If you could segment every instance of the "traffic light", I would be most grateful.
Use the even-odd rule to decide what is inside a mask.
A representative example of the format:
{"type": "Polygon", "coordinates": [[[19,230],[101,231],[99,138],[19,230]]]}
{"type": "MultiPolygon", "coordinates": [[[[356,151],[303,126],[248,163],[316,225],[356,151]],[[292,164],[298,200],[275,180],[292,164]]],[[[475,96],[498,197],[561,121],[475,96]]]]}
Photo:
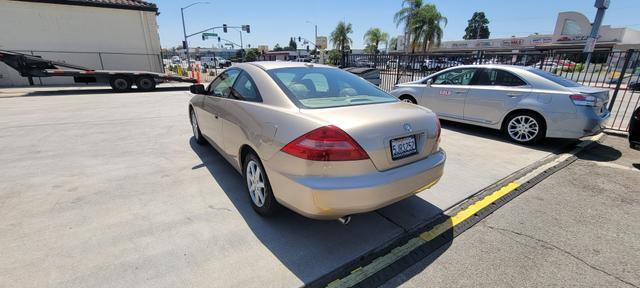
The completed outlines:
{"type": "Polygon", "coordinates": [[[227,25],[228,24],[223,24],[223,32],[226,33],[228,32],[227,25]]]}
{"type": "Polygon", "coordinates": [[[299,35],[298,40],[298,42],[301,42],[301,37],[299,35]]]}
{"type": "Polygon", "coordinates": [[[250,25],[246,25],[246,33],[250,33],[250,25]]]}
{"type": "Polygon", "coordinates": [[[187,42],[186,41],[182,41],[182,45],[183,49],[187,49],[187,42]]]}
{"type": "Polygon", "coordinates": [[[201,36],[203,41],[207,39],[207,38],[203,33],[201,36]]]}
{"type": "Polygon", "coordinates": [[[306,47],[306,51],[309,52],[310,51],[309,46],[308,44],[306,47]]]}
{"type": "Polygon", "coordinates": [[[218,35],[217,39],[219,43],[221,40],[221,39],[218,35]]]}

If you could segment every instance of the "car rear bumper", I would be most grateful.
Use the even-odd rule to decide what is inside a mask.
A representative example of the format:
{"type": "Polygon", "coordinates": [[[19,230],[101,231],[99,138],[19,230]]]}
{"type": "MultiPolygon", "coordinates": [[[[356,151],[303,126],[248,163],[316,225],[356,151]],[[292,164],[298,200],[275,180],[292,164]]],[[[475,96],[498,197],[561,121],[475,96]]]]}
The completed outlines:
{"type": "Polygon", "coordinates": [[[594,135],[600,133],[604,128],[604,123],[610,116],[610,112],[606,111],[600,115],[596,114],[590,107],[578,107],[576,113],[549,113],[547,116],[547,131],[546,136],[553,138],[566,138],[577,139],[582,137],[594,135]]]}
{"type": "MultiPolygon", "coordinates": [[[[629,138],[628,138],[630,146],[633,149],[640,150],[640,120],[636,116],[632,116],[632,118],[629,124],[629,138]]],[[[639,112],[634,112],[634,115],[638,113],[639,112]]]]}
{"type": "Polygon", "coordinates": [[[344,216],[372,211],[391,204],[418,193],[433,186],[442,177],[446,155],[442,149],[428,157],[410,164],[381,172],[376,172],[360,175],[341,177],[304,176],[295,176],[283,174],[269,165],[265,165],[271,186],[278,201],[285,206],[306,217],[318,219],[335,219],[344,216]]]}

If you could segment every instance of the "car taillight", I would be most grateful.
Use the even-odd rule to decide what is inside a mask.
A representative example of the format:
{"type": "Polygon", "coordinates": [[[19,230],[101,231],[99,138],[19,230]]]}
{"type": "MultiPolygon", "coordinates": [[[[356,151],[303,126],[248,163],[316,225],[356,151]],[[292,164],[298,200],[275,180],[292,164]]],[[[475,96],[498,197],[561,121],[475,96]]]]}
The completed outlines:
{"type": "Polygon", "coordinates": [[[588,106],[592,107],[596,106],[596,97],[592,96],[587,96],[580,94],[569,95],[570,98],[576,106],[588,106]]]}
{"type": "Polygon", "coordinates": [[[315,161],[347,161],[369,159],[369,156],[359,144],[345,132],[336,126],[331,125],[321,127],[299,137],[283,147],[281,151],[300,158],[315,161]]]}

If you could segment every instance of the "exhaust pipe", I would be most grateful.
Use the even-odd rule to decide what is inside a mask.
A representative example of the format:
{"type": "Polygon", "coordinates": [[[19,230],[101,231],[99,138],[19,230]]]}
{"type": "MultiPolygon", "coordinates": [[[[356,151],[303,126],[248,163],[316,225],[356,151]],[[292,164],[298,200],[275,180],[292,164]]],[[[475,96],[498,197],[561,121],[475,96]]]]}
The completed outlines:
{"type": "Polygon", "coordinates": [[[349,224],[351,220],[351,216],[349,214],[348,216],[344,216],[337,219],[341,224],[345,225],[349,224]]]}

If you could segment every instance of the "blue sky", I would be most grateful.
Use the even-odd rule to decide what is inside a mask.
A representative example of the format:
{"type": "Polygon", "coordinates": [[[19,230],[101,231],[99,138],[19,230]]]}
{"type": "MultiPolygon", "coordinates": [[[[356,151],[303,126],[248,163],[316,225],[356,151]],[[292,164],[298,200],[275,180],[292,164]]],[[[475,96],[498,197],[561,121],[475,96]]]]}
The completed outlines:
{"type": "MultiPolygon", "coordinates": [[[[363,48],[363,34],[371,27],[378,27],[393,36],[401,34],[401,29],[396,28],[392,17],[401,7],[402,0],[323,0],[319,1],[291,0],[200,0],[211,4],[198,4],[185,10],[185,20],[188,34],[210,27],[220,26],[224,23],[238,26],[244,24],[251,24],[251,34],[243,34],[244,45],[249,44],[253,47],[263,44],[273,47],[277,43],[286,47],[291,36],[300,36],[310,39],[314,38],[314,26],[306,21],[318,24],[318,34],[327,37],[339,21],[343,20],[352,23],[354,32],[351,36],[355,48],[363,48]]],[[[491,38],[528,35],[536,32],[544,34],[553,32],[557,13],[563,11],[579,11],[592,20],[596,11],[593,0],[454,0],[430,1],[424,3],[433,3],[449,21],[444,30],[444,40],[462,40],[467,21],[475,11],[484,11],[490,21],[491,38]]],[[[158,5],[160,13],[158,17],[159,29],[162,47],[180,46],[182,38],[182,27],[179,9],[198,0],[150,0],[158,5]]],[[[640,17],[637,17],[640,6],[640,0],[611,0],[610,6],[606,13],[603,24],[615,27],[630,27],[640,30],[640,17]]],[[[217,44],[217,40],[202,41],[199,37],[192,37],[189,41],[191,47],[210,47],[217,44]]],[[[220,36],[239,43],[239,32],[231,32],[226,35],[219,31],[220,36]]]]}

